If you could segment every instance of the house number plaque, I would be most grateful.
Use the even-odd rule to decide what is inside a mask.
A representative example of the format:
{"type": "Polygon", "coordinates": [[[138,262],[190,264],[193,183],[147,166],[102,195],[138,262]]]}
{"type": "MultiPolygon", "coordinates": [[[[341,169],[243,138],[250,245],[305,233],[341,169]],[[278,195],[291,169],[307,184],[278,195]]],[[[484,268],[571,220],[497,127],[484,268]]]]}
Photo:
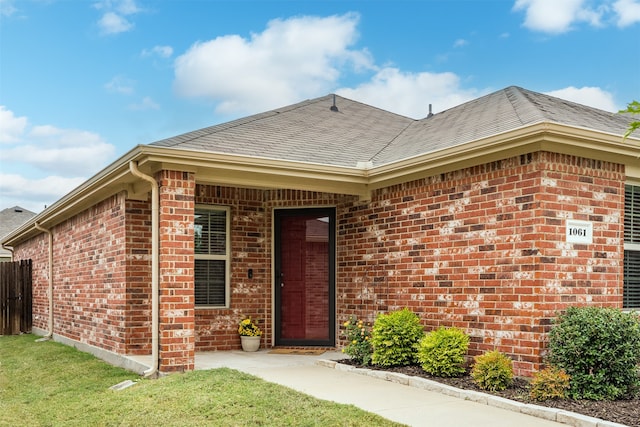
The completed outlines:
{"type": "Polygon", "coordinates": [[[566,223],[566,242],[573,243],[592,244],[593,240],[593,224],[587,221],[567,220],[566,223]]]}

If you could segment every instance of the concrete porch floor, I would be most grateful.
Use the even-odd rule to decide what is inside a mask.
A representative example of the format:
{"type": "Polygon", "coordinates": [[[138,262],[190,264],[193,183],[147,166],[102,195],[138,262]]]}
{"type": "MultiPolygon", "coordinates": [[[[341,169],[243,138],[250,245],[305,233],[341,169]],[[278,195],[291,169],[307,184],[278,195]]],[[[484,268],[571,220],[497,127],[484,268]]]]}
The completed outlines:
{"type": "MultiPolygon", "coordinates": [[[[206,352],[197,352],[195,356],[195,370],[201,370],[212,369],[224,367],[230,368],[254,374],[264,369],[273,368],[279,368],[299,366],[311,366],[316,364],[318,360],[338,360],[347,357],[339,351],[329,350],[319,355],[271,354],[272,349],[261,349],[256,352],[245,352],[241,350],[206,352]]],[[[136,372],[141,373],[152,365],[152,355],[143,355],[141,356],[125,356],[137,366],[136,372]]]]}

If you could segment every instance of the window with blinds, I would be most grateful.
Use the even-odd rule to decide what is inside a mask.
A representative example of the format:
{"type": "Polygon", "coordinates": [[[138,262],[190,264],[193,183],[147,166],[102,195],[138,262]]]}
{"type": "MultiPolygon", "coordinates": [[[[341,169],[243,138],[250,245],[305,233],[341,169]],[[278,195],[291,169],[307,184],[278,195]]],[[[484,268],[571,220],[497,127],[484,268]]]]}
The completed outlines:
{"type": "Polygon", "coordinates": [[[195,210],[194,231],[195,261],[195,305],[203,307],[228,307],[229,299],[229,263],[230,259],[229,224],[229,209],[224,207],[202,206],[197,206],[195,210]]]}
{"type": "Polygon", "coordinates": [[[640,186],[626,185],[625,190],[624,238],[624,280],[623,303],[624,308],[640,309],[640,186]]]}

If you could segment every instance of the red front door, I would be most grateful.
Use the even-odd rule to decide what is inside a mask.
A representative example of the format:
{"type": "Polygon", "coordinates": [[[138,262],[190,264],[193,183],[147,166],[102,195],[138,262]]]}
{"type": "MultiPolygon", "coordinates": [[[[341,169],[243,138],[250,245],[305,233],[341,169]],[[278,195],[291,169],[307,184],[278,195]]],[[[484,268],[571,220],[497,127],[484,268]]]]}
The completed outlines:
{"type": "Polygon", "coordinates": [[[334,267],[335,227],[334,222],[335,214],[333,209],[305,209],[303,210],[279,210],[275,211],[276,231],[276,274],[275,278],[276,306],[276,345],[314,345],[333,346],[335,342],[335,314],[334,267]]]}

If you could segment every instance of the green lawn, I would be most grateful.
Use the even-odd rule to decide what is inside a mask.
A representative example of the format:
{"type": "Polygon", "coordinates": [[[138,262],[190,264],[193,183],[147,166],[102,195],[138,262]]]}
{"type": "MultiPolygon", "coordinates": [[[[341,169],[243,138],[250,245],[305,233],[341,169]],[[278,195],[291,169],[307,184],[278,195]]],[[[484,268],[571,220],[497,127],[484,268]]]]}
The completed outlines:
{"type": "Polygon", "coordinates": [[[316,399],[284,387],[266,382],[256,377],[229,369],[219,369],[170,375],[157,380],[142,380],[136,374],[111,366],[92,356],[56,342],[35,342],[37,337],[30,335],[0,337],[0,425],[45,426],[186,426],[203,425],[226,426],[266,426],[270,425],[319,426],[395,426],[399,425],[352,406],[332,403],[316,399]],[[136,385],[121,391],[112,391],[109,387],[128,379],[137,381],[136,385]]]}

